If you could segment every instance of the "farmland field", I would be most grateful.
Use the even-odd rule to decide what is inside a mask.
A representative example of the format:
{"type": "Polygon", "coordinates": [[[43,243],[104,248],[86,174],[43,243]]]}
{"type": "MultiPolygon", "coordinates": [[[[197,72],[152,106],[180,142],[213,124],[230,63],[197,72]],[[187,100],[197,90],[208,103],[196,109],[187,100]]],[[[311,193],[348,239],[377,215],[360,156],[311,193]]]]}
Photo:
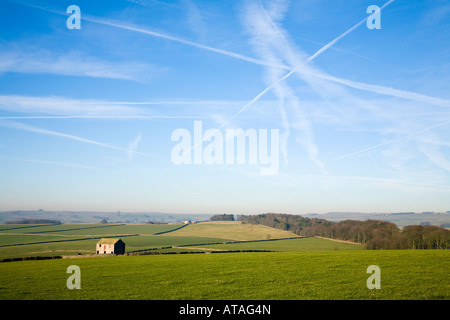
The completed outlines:
{"type": "Polygon", "coordinates": [[[0,227],[0,258],[66,255],[80,258],[5,262],[0,264],[0,300],[10,299],[17,300],[53,299],[60,300],[85,299],[94,300],[113,299],[129,300],[133,299],[158,300],[282,300],[313,299],[328,300],[341,299],[352,300],[381,299],[385,300],[400,299],[430,299],[445,300],[450,298],[449,291],[450,250],[363,250],[361,245],[316,238],[302,238],[288,232],[257,225],[215,222],[184,226],[180,224],[168,225],[96,225],[92,224],[37,226],[4,225],[0,227]],[[97,240],[105,236],[121,237],[126,244],[126,253],[142,250],[161,254],[94,257],[82,256],[94,253],[97,240]],[[70,290],[66,287],[67,269],[71,265],[78,265],[81,271],[81,290],[70,290]],[[381,290],[369,290],[365,282],[369,276],[366,271],[369,265],[378,265],[381,270],[381,290]],[[190,251],[203,252],[194,254],[164,254],[190,251]],[[244,252],[242,251],[266,250],[275,252],[244,252]],[[236,252],[218,252],[223,250],[236,252]]]}
{"type": "Polygon", "coordinates": [[[450,252],[441,250],[420,250],[387,251],[347,250],[342,251],[291,252],[223,253],[176,255],[126,256],[98,258],[65,259],[38,261],[20,261],[0,264],[0,299],[168,299],[172,300],[187,299],[241,299],[245,300],[260,299],[282,300],[311,299],[449,299],[449,271],[450,252]],[[381,268],[381,290],[369,290],[366,286],[366,268],[374,263],[381,268]],[[72,264],[79,265],[81,272],[81,290],[68,290],[66,286],[67,275],[65,270],[72,264]]]}
{"type": "Polygon", "coordinates": [[[227,222],[208,222],[197,224],[188,225],[187,227],[175,231],[171,234],[175,236],[182,235],[210,237],[215,237],[218,235],[223,238],[234,240],[252,240],[267,239],[282,238],[295,237],[295,234],[285,231],[267,227],[262,225],[242,224],[238,221],[233,221],[227,222]]]}
{"type": "Polygon", "coordinates": [[[289,232],[258,225],[242,224],[238,222],[211,222],[184,226],[180,224],[160,225],[126,224],[105,225],[99,224],[82,224],[50,225],[46,226],[38,225],[33,226],[5,225],[0,226],[0,258],[9,258],[43,256],[59,256],[91,254],[95,254],[95,244],[101,237],[120,237],[126,242],[126,252],[151,249],[159,251],[196,251],[201,250],[205,251],[220,250],[259,250],[284,251],[349,250],[360,249],[362,246],[350,244],[334,242],[327,240],[312,238],[301,238],[289,232]],[[170,250],[166,247],[175,247],[170,250]],[[289,239],[293,237],[298,239],[289,239]]]}

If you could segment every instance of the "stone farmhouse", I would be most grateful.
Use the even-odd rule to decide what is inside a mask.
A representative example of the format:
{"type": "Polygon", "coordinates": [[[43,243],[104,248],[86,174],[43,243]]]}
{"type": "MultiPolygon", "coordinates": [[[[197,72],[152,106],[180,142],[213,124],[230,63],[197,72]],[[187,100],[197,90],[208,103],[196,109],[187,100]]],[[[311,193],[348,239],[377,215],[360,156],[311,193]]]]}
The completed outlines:
{"type": "Polygon", "coordinates": [[[125,244],[121,239],[113,238],[103,238],[96,243],[96,253],[99,254],[124,254],[125,252],[125,244]]]}

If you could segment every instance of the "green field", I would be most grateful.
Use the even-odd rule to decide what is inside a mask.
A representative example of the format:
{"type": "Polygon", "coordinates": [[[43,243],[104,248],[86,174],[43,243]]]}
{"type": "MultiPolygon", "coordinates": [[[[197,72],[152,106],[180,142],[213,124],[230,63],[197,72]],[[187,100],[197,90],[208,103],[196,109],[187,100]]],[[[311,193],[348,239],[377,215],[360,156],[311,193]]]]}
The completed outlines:
{"type": "Polygon", "coordinates": [[[361,250],[363,246],[356,244],[352,244],[316,238],[299,238],[297,239],[285,239],[274,241],[252,242],[245,242],[225,244],[207,245],[202,246],[202,248],[209,249],[216,249],[229,251],[235,250],[239,251],[246,250],[266,250],[273,251],[292,252],[315,251],[344,250],[361,250]]]}
{"type": "Polygon", "coordinates": [[[445,300],[450,298],[449,290],[450,250],[363,250],[361,245],[316,238],[300,238],[288,232],[257,225],[215,222],[189,225],[177,230],[181,225],[135,225],[131,224],[111,225],[89,224],[42,226],[0,225],[0,258],[66,255],[79,258],[6,262],[0,263],[0,300],[45,299],[91,299],[210,300],[250,300],[347,299],[351,300],[382,299],[432,299],[445,300]],[[120,236],[126,244],[126,253],[137,250],[156,249],[148,252],[161,254],[91,257],[82,257],[87,254],[93,254],[99,237],[120,236]],[[67,269],[72,264],[81,268],[81,289],[70,290],[66,287],[67,269]],[[381,289],[369,290],[365,283],[370,275],[365,272],[369,265],[378,265],[381,270],[381,289]],[[204,252],[192,254],[163,254],[189,251],[204,252]],[[242,252],[252,250],[267,250],[276,252],[242,252]],[[219,250],[240,251],[227,253],[219,250]]]}
{"type": "Polygon", "coordinates": [[[172,300],[185,299],[226,299],[246,300],[261,299],[281,300],[315,299],[449,299],[449,270],[450,252],[441,250],[368,251],[364,250],[346,251],[291,252],[247,253],[224,253],[173,255],[129,256],[9,262],[0,264],[0,299],[168,299],[172,300]],[[73,264],[79,266],[81,271],[81,289],[70,290],[66,287],[67,267],[73,264]],[[368,265],[377,264],[381,269],[381,289],[369,290],[366,285],[368,265]]]}
{"type": "Polygon", "coordinates": [[[188,225],[187,227],[177,230],[171,234],[175,236],[189,236],[212,237],[219,237],[231,240],[250,240],[273,239],[294,237],[298,235],[289,232],[260,225],[244,224],[238,221],[230,221],[228,222],[225,221],[221,222],[208,222],[197,224],[188,225]]]}
{"type": "Polygon", "coordinates": [[[175,245],[195,243],[202,241],[214,242],[223,241],[223,239],[213,238],[183,237],[173,237],[161,235],[154,235],[159,233],[174,230],[182,226],[181,224],[152,225],[153,224],[116,224],[112,225],[98,224],[69,224],[65,225],[0,225],[0,258],[8,258],[42,256],[89,254],[95,254],[95,245],[98,240],[103,237],[120,237],[127,243],[127,251],[140,250],[150,248],[156,248],[171,245],[175,245]]]}
{"type": "Polygon", "coordinates": [[[294,234],[288,232],[259,225],[242,224],[238,222],[210,222],[185,226],[181,224],[156,225],[136,224],[117,224],[113,225],[93,224],[41,225],[30,226],[26,225],[0,225],[0,259],[42,256],[64,256],[94,254],[96,242],[103,237],[121,237],[126,244],[126,252],[130,252],[149,249],[157,249],[164,252],[230,250],[234,251],[240,250],[301,251],[334,250],[352,250],[361,249],[360,245],[348,244],[313,238],[301,238],[294,234]],[[229,243],[239,241],[243,243],[229,243]],[[286,239],[296,237],[298,239],[286,239]]]}

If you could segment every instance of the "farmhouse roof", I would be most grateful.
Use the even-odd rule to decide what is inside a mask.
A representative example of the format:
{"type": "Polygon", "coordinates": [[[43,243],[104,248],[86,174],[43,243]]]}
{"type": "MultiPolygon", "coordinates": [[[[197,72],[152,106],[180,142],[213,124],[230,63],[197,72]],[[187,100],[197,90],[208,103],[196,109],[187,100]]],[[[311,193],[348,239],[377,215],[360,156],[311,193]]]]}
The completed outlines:
{"type": "Polygon", "coordinates": [[[108,244],[110,245],[115,244],[119,241],[121,241],[121,239],[117,238],[103,238],[96,243],[98,244],[108,244]]]}

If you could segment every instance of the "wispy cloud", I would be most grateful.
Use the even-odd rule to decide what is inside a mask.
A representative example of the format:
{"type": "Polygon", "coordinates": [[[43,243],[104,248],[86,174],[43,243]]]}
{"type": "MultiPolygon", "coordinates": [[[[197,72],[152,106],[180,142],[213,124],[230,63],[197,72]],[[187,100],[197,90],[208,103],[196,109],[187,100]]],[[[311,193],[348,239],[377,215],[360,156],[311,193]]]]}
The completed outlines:
{"type": "Polygon", "coordinates": [[[131,3],[134,3],[143,6],[152,8],[153,7],[158,5],[165,6],[172,8],[176,8],[180,9],[181,7],[168,2],[166,2],[155,0],[125,0],[131,3]]]}
{"type": "MultiPolygon", "coordinates": [[[[327,181],[332,180],[351,180],[355,181],[373,183],[380,186],[384,188],[401,189],[403,190],[405,186],[411,187],[410,190],[415,191],[427,189],[428,190],[442,190],[446,191],[450,190],[450,186],[442,184],[436,184],[421,182],[414,181],[410,179],[386,178],[382,178],[366,176],[343,176],[336,175],[332,176],[326,176],[327,181]]],[[[308,179],[313,179],[315,178],[319,179],[325,177],[310,175],[305,175],[301,178],[308,179]]]]}
{"type": "Polygon", "coordinates": [[[64,162],[52,161],[35,159],[31,159],[12,157],[3,157],[4,159],[16,161],[26,162],[43,164],[54,165],[60,166],[77,168],[88,169],[96,169],[95,167],[84,165],[77,164],[64,162]]]}
{"type": "Polygon", "coordinates": [[[129,143],[129,146],[127,152],[129,161],[130,160],[132,160],[136,151],[138,147],[138,145],[142,137],[141,134],[138,134],[136,138],[129,143]]]}
{"type": "MultiPolygon", "coordinates": [[[[118,21],[91,16],[87,14],[83,14],[83,20],[120,29],[139,33],[147,35],[172,41],[204,50],[212,52],[259,65],[267,65],[267,62],[230,51],[213,47],[196,42],[184,39],[161,32],[156,31],[143,27],[137,26],[128,22],[118,21]]],[[[44,7],[34,4],[19,2],[18,4],[24,5],[49,12],[60,15],[67,16],[66,12],[56,10],[44,7]]]]}
{"type": "Polygon", "coordinates": [[[131,105],[127,105],[127,102],[121,103],[112,101],[108,101],[81,99],[77,99],[55,96],[43,97],[16,95],[2,95],[0,98],[0,109],[6,111],[31,114],[44,114],[66,116],[128,116],[143,115],[143,111],[138,107],[131,105]]]}
{"type": "MultiPolygon", "coordinates": [[[[39,134],[54,136],[75,141],[98,146],[105,148],[116,150],[124,152],[129,153],[129,149],[105,143],[99,142],[94,140],[88,139],[78,136],[45,129],[32,126],[22,123],[10,120],[0,119],[0,126],[11,129],[22,130],[39,134]]],[[[151,154],[140,152],[134,151],[134,154],[137,154],[147,156],[154,157],[156,156],[151,154]]]]}
{"type": "MultiPolygon", "coordinates": [[[[269,12],[261,5],[249,2],[245,10],[246,25],[252,37],[252,42],[255,46],[256,52],[265,60],[279,63],[285,61],[292,63],[292,58],[297,55],[295,63],[296,68],[300,66],[304,54],[298,51],[293,54],[293,46],[288,43],[287,38],[280,26],[277,25],[275,19],[282,20],[285,6],[282,2],[277,2],[278,6],[274,6],[269,12]]],[[[278,105],[283,119],[282,123],[285,130],[281,140],[281,149],[286,161],[287,159],[287,141],[291,127],[297,131],[296,141],[306,150],[308,157],[320,167],[325,173],[325,170],[321,162],[318,158],[318,149],[314,141],[311,124],[302,111],[301,106],[301,102],[292,89],[285,80],[295,72],[292,70],[281,78],[279,68],[270,67],[267,71],[267,76],[270,83],[268,87],[255,97],[252,101],[255,101],[272,88],[279,101],[278,105]],[[290,109],[289,113],[290,121],[287,120],[287,113],[286,108],[290,109]]],[[[306,65],[303,61],[302,65],[306,65]]]]}
{"type": "Polygon", "coordinates": [[[17,119],[99,119],[114,120],[127,119],[131,120],[172,119],[213,119],[220,116],[220,112],[223,112],[224,108],[233,108],[242,104],[242,101],[211,100],[171,100],[127,101],[102,100],[90,99],[77,99],[68,97],[56,96],[48,96],[0,95],[0,110],[6,111],[12,113],[11,115],[0,116],[0,118],[12,120],[17,119]]]}
{"type": "Polygon", "coordinates": [[[148,74],[155,74],[163,71],[163,68],[144,63],[132,62],[122,62],[118,61],[112,62],[103,61],[98,59],[73,50],[66,53],[56,53],[36,47],[25,44],[18,47],[18,44],[9,44],[9,46],[0,46],[0,73],[8,72],[34,74],[53,74],[71,76],[99,78],[119,79],[135,81],[141,82],[148,78],[148,74]]]}
{"type": "Polygon", "coordinates": [[[346,154],[342,155],[326,161],[324,162],[327,163],[332,162],[359,155],[385,146],[390,145],[402,140],[410,139],[419,137],[421,135],[430,131],[450,124],[450,120],[447,120],[422,129],[415,131],[411,133],[400,135],[393,139],[385,141],[381,143],[362,149],[346,154]]]}
{"type": "Polygon", "coordinates": [[[188,25],[191,29],[197,36],[200,41],[205,40],[207,33],[208,28],[207,27],[203,20],[203,17],[200,11],[192,0],[183,0],[182,4],[183,3],[186,9],[186,17],[188,25]]]}

